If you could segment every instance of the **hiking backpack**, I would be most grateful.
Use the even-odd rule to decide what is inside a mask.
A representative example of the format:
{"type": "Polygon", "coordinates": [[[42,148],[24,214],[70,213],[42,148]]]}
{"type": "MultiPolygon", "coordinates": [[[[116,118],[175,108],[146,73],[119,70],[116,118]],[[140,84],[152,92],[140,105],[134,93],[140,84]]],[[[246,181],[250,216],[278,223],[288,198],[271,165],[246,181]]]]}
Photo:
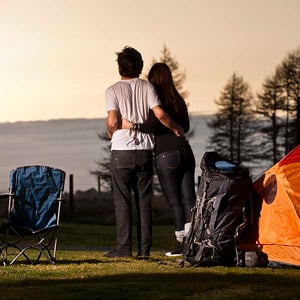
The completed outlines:
{"type": "Polygon", "coordinates": [[[239,253],[237,245],[237,240],[248,223],[251,209],[252,193],[252,181],[250,177],[248,168],[242,167],[237,164],[223,158],[216,152],[205,152],[202,158],[200,166],[202,173],[198,190],[196,203],[192,210],[192,217],[190,230],[184,244],[184,260],[194,266],[204,266],[223,265],[227,266],[239,264],[239,253]]]}

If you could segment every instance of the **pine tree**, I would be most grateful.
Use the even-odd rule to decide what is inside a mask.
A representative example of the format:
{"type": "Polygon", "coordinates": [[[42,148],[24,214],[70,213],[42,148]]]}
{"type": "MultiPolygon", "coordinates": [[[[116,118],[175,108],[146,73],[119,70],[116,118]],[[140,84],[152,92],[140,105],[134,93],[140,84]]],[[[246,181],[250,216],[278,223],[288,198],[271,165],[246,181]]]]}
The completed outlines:
{"type": "Polygon", "coordinates": [[[284,90],[285,98],[285,112],[286,116],[285,127],[285,148],[286,154],[293,148],[300,143],[300,46],[296,51],[289,53],[283,60],[278,69],[281,82],[284,90]]]}
{"type": "MultiPolygon", "coordinates": [[[[158,61],[155,59],[152,60],[152,64],[159,62],[164,63],[168,65],[171,71],[173,79],[174,84],[176,88],[182,97],[185,101],[187,106],[189,106],[189,103],[185,100],[187,99],[189,95],[188,91],[184,90],[183,86],[186,79],[186,72],[181,70],[180,71],[179,64],[174,56],[173,58],[170,50],[169,50],[165,44],[164,43],[162,51],[161,49],[161,55],[158,61]]],[[[194,130],[191,128],[188,134],[188,137],[191,138],[194,134],[194,130]]]]}
{"type": "Polygon", "coordinates": [[[102,159],[97,161],[96,163],[98,168],[90,172],[93,176],[94,175],[100,179],[101,188],[104,190],[110,190],[112,189],[111,184],[111,169],[110,171],[111,162],[110,160],[111,156],[109,139],[107,133],[98,133],[98,138],[101,140],[106,142],[105,147],[104,145],[102,149],[109,155],[102,157],[102,159]]]}
{"type": "Polygon", "coordinates": [[[157,62],[166,63],[169,67],[172,73],[174,84],[176,88],[180,94],[185,100],[189,95],[188,91],[185,91],[183,87],[184,83],[186,79],[186,72],[181,70],[180,71],[179,64],[174,56],[172,56],[170,51],[164,43],[162,51],[161,49],[161,55],[158,61],[154,59],[153,58],[152,64],[156,63],[157,62]]]}
{"type": "Polygon", "coordinates": [[[215,101],[219,108],[217,112],[207,124],[212,130],[212,134],[210,138],[210,144],[214,151],[235,162],[239,163],[251,161],[253,152],[252,150],[250,138],[253,132],[251,129],[251,120],[253,116],[252,105],[253,97],[249,86],[243,79],[243,78],[235,73],[234,72],[222,91],[219,99],[215,101]]]}
{"type": "Polygon", "coordinates": [[[279,78],[278,70],[274,75],[265,79],[265,81],[262,86],[262,91],[257,94],[258,99],[256,103],[256,113],[263,117],[261,120],[262,126],[260,126],[256,129],[263,135],[259,149],[257,153],[258,158],[271,161],[274,165],[284,154],[282,147],[282,120],[280,117],[284,108],[283,88],[279,78]]]}

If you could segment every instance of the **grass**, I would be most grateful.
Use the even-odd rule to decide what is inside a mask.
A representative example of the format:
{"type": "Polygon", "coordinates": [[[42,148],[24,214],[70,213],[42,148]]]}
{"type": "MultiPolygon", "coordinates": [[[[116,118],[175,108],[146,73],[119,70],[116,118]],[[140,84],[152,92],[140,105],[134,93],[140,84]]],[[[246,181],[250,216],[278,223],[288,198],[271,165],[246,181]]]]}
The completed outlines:
{"type": "MultiPolygon", "coordinates": [[[[61,229],[59,239],[59,244],[64,248],[69,246],[74,248],[103,249],[115,246],[115,226],[103,226],[95,224],[84,224],[64,223],[61,229]]],[[[162,251],[167,250],[174,247],[174,232],[172,226],[153,226],[153,249],[162,251]]],[[[136,231],[137,230],[133,229],[133,246],[136,247],[136,231]]]]}
{"type": "Polygon", "coordinates": [[[0,267],[0,299],[56,299],[153,299],[261,299],[299,299],[300,287],[300,269],[243,268],[233,268],[221,267],[201,268],[181,267],[177,260],[164,257],[164,251],[173,245],[173,235],[171,226],[154,226],[154,250],[149,260],[139,260],[134,257],[110,259],[103,257],[104,250],[114,246],[114,227],[110,226],[75,224],[67,223],[62,226],[59,243],[60,249],[57,254],[57,265],[51,265],[43,261],[40,265],[25,265],[23,260],[12,266],[0,267]],[[73,251],[74,247],[81,250],[73,251]],[[93,250],[82,250],[89,248],[93,250]]]}

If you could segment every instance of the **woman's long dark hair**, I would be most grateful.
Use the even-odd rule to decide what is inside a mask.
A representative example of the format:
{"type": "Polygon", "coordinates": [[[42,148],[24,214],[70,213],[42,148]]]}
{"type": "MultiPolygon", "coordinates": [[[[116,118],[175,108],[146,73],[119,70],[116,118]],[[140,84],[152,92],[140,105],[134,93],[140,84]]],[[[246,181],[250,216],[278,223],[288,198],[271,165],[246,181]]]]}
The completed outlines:
{"type": "Polygon", "coordinates": [[[183,99],[177,90],[174,84],[172,74],[170,69],[167,64],[163,63],[155,63],[151,68],[148,74],[148,79],[155,87],[159,97],[165,107],[171,108],[175,110],[176,112],[180,111],[185,104],[183,99]]]}

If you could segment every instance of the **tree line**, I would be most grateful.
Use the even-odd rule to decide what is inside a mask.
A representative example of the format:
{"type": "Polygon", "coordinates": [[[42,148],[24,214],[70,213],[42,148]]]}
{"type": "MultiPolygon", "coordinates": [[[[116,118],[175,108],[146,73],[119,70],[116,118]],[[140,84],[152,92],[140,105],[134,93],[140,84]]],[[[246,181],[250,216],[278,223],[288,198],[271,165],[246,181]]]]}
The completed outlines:
{"type": "Polygon", "coordinates": [[[215,115],[208,121],[208,125],[211,130],[211,135],[209,139],[210,148],[222,155],[235,162],[244,164],[254,168],[266,164],[272,165],[300,143],[300,48],[287,54],[280,63],[276,66],[273,74],[265,79],[260,90],[255,98],[251,91],[250,85],[244,80],[242,76],[234,72],[231,76],[221,92],[219,97],[216,101],[218,109],[215,115]]]}

